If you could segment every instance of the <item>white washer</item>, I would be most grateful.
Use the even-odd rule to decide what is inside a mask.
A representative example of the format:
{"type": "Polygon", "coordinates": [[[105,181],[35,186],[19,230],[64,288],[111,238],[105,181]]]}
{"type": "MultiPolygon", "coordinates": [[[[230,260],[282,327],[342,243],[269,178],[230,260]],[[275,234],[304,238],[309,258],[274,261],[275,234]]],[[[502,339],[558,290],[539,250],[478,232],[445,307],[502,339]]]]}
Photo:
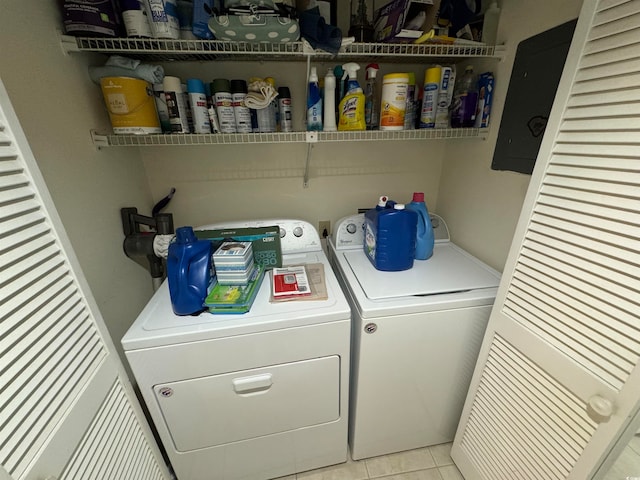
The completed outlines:
{"type": "Polygon", "coordinates": [[[329,243],[329,256],[352,309],[352,355],[349,441],[353,459],[360,459],[452,441],[458,423],[481,343],[500,279],[500,274],[450,242],[447,227],[440,217],[432,215],[436,241],[433,257],[425,261],[415,261],[412,269],[399,272],[385,272],[376,270],[363,252],[363,213],[341,219],[329,243]]]}
{"type": "Polygon", "coordinates": [[[172,465],[179,480],[269,479],[347,461],[349,347],[350,343],[350,308],[324,253],[316,230],[309,223],[295,220],[262,220],[204,226],[199,229],[279,225],[284,265],[323,263],[329,299],[322,301],[296,301],[270,304],[270,274],[266,276],[250,311],[240,315],[221,315],[177,316],[173,314],[166,280],[154,295],[122,340],[125,353],[172,465]]]}

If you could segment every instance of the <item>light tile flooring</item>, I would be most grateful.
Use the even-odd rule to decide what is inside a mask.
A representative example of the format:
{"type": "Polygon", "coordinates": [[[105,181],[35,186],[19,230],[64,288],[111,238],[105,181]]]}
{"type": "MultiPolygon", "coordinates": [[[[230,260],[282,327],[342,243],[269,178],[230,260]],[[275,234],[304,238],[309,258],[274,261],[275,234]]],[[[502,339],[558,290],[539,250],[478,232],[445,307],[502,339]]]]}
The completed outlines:
{"type": "MultiPolygon", "coordinates": [[[[439,445],[423,448],[372,458],[356,461],[350,459],[345,463],[284,477],[277,480],[367,480],[371,479],[390,480],[465,480],[450,457],[451,443],[439,445]]],[[[640,436],[636,435],[632,440],[605,477],[604,480],[626,480],[630,478],[640,478],[640,436]]]]}
{"type": "Polygon", "coordinates": [[[451,443],[428,447],[377,457],[356,461],[350,460],[345,463],[284,477],[280,480],[363,480],[373,479],[396,480],[463,480],[462,476],[450,457],[451,443]]]}
{"type": "Polygon", "coordinates": [[[618,458],[607,474],[605,475],[604,480],[624,480],[632,478],[640,478],[640,437],[637,433],[631,440],[628,445],[618,458]]]}

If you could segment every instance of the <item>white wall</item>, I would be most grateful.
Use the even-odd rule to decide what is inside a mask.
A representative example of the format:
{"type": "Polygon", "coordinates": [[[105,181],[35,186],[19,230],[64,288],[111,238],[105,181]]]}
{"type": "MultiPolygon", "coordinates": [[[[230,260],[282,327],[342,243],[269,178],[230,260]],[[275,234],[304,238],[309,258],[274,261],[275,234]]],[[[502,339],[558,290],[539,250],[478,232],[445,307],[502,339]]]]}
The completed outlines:
{"type": "Polygon", "coordinates": [[[109,123],[99,87],[89,81],[86,65],[103,63],[104,59],[83,54],[63,55],[58,30],[61,26],[57,3],[46,0],[3,1],[0,22],[0,74],[74,248],[115,344],[119,347],[119,340],[152,293],[149,276],[143,268],[126,258],[122,251],[123,236],[119,211],[120,207],[135,206],[142,212],[151,210],[151,198],[139,152],[135,149],[110,149],[99,151],[91,144],[90,128],[106,128],[109,123]]]}
{"type": "MultiPolygon", "coordinates": [[[[330,220],[333,226],[341,217],[357,212],[357,208],[372,208],[383,193],[400,202],[410,202],[413,191],[424,191],[430,206],[435,208],[445,141],[343,142],[332,144],[322,143],[313,147],[310,162],[310,181],[308,189],[302,188],[307,144],[274,144],[179,147],[150,147],[141,149],[154,200],[160,200],[173,186],[178,190],[171,206],[176,226],[201,224],[227,220],[246,220],[254,218],[291,217],[307,220],[317,227],[319,220],[330,220]]],[[[164,63],[165,73],[185,79],[195,76],[209,82],[214,78],[241,78],[273,76],[279,86],[290,86],[294,108],[294,129],[304,131],[306,62],[213,62],[164,63]]],[[[388,72],[414,70],[420,82],[425,70],[414,65],[381,64],[381,75],[388,72]]],[[[314,63],[320,76],[339,62],[314,63]]],[[[359,79],[364,82],[364,71],[359,79]]]]}
{"type": "Polygon", "coordinates": [[[437,202],[438,212],[443,215],[450,228],[453,240],[461,246],[499,270],[503,269],[529,181],[530,176],[516,173],[491,170],[491,165],[509,80],[518,43],[523,40],[575,18],[579,15],[582,0],[542,0],[535,2],[504,0],[498,2],[502,6],[498,35],[498,43],[506,43],[506,58],[497,64],[484,64],[487,70],[493,70],[496,78],[496,87],[492,113],[493,120],[488,139],[484,141],[467,141],[448,144],[440,182],[437,202]]]}

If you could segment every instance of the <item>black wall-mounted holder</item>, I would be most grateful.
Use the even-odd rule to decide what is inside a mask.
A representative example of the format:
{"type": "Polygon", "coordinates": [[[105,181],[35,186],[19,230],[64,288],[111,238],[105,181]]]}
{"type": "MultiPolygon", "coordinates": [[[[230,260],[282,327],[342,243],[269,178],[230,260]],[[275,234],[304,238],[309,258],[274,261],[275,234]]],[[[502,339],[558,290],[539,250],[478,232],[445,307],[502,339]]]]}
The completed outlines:
{"type": "Polygon", "coordinates": [[[125,238],[123,244],[123,249],[126,256],[150,271],[154,290],[159,287],[166,275],[166,267],[165,260],[155,255],[153,245],[155,235],[174,234],[173,216],[169,213],[158,213],[151,217],[138,214],[137,207],[121,208],[121,216],[125,238]],[[141,231],[141,226],[146,226],[150,231],[141,231]]]}

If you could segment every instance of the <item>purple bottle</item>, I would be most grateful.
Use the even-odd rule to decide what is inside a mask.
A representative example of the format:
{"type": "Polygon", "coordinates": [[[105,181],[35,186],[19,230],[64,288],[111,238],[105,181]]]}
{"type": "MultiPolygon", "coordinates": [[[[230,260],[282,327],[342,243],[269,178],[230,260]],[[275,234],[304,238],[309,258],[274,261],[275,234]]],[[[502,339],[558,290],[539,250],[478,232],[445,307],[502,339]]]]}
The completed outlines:
{"type": "Polygon", "coordinates": [[[477,83],[476,78],[473,72],[473,66],[467,66],[464,74],[456,83],[454,94],[452,101],[451,124],[451,128],[470,128],[474,126],[475,122],[478,97],[477,83]]]}

